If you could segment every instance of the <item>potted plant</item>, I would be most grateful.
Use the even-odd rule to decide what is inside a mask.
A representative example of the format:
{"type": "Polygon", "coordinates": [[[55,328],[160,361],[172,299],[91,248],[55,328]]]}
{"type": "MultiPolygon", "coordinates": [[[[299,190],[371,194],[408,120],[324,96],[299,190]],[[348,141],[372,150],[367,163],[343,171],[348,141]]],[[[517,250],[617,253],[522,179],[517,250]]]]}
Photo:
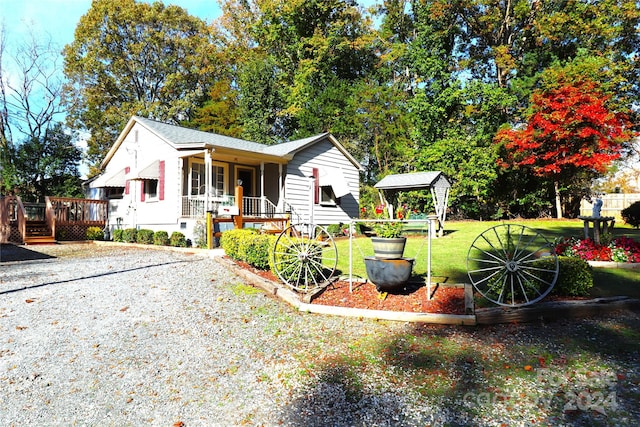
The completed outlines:
{"type": "Polygon", "coordinates": [[[414,259],[403,258],[406,239],[403,235],[404,231],[403,220],[408,218],[408,211],[402,207],[396,213],[396,221],[390,218],[384,205],[379,205],[374,208],[375,219],[380,220],[372,226],[375,236],[371,237],[375,256],[364,259],[368,279],[375,285],[378,291],[388,291],[405,284],[411,275],[414,259]]]}
{"type": "Polygon", "coordinates": [[[371,239],[373,245],[375,256],[379,258],[394,259],[402,258],[407,238],[402,235],[404,230],[402,220],[407,218],[407,214],[405,209],[399,209],[396,216],[400,221],[393,221],[388,218],[387,210],[383,204],[375,207],[374,211],[377,219],[382,220],[373,226],[376,236],[372,236],[371,239]]]}

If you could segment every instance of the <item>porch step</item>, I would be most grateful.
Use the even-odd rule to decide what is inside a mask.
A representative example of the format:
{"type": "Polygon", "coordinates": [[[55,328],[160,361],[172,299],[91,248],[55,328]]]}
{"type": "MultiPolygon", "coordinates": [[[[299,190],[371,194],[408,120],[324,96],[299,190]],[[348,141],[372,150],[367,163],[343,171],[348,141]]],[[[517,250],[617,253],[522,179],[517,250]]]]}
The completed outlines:
{"type": "Polygon", "coordinates": [[[25,239],[24,237],[25,244],[33,244],[52,243],[56,242],[55,238],[52,234],[45,221],[27,221],[25,229],[25,239]]]}
{"type": "Polygon", "coordinates": [[[57,242],[53,236],[28,236],[24,238],[24,240],[25,245],[47,244],[52,244],[57,242]]]}

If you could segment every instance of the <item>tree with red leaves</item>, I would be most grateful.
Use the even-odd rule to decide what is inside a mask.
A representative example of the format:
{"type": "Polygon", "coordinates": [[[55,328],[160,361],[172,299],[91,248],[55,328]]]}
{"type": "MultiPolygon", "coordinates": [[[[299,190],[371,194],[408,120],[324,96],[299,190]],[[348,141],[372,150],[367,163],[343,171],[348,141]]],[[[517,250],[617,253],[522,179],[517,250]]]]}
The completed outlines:
{"type": "Polygon", "coordinates": [[[612,111],[608,107],[609,96],[598,83],[588,79],[565,79],[560,78],[556,85],[533,92],[531,110],[526,127],[519,129],[510,128],[499,131],[495,138],[496,143],[503,144],[507,154],[498,162],[504,168],[519,167],[530,168],[533,173],[539,176],[548,178],[553,182],[557,217],[562,219],[561,186],[574,180],[576,176],[581,174],[590,180],[605,172],[610,163],[620,157],[624,143],[630,140],[634,135],[626,115],[612,111]]]}

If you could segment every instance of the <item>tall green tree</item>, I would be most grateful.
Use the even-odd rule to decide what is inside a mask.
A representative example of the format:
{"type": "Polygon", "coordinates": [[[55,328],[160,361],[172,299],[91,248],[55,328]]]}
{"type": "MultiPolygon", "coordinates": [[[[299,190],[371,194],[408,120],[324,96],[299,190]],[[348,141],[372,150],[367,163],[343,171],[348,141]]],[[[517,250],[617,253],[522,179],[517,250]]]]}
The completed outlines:
{"type": "Polygon", "coordinates": [[[80,20],[76,28],[74,41],[64,48],[65,74],[68,80],[65,99],[69,114],[69,123],[76,128],[89,131],[88,150],[89,159],[94,162],[101,160],[131,115],[135,114],[167,122],[180,123],[193,118],[196,109],[205,102],[211,85],[216,79],[215,42],[205,22],[188,14],[186,10],[177,6],[165,6],[160,2],[148,3],[131,0],[94,0],[90,9],[80,20]]]}
{"type": "Polygon", "coordinates": [[[352,86],[371,71],[375,58],[370,42],[371,22],[363,18],[361,9],[355,0],[261,0],[248,1],[227,1],[223,3],[224,14],[220,22],[219,32],[225,35],[229,58],[236,58],[236,77],[240,94],[241,116],[245,126],[246,136],[256,140],[279,141],[292,137],[299,137],[330,130],[344,117],[352,91],[352,86]]]}
{"type": "Polygon", "coordinates": [[[69,131],[65,130],[62,123],[57,123],[40,137],[34,137],[18,145],[14,150],[14,164],[20,196],[25,200],[43,202],[45,196],[73,197],[83,197],[80,175],[78,167],[82,154],[81,150],[74,144],[74,137],[69,131]]]}
{"type": "Polygon", "coordinates": [[[209,94],[209,98],[204,105],[196,110],[194,119],[183,124],[187,126],[194,126],[203,131],[210,132],[233,137],[240,137],[243,131],[242,124],[239,117],[238,94],[237,90],[233,88],[230,80],[219,80],[212,85],[209,94]]]}
{"type": "Polygon", "coordinates": [[[240,92],[239,105],[240,116],[243,124],[243,137],[250,140],[267,144],[272,144],[284,141],[292,134],[291,117],[283,113],[286,104],[283,98],[283,94],[278,83],[277,68],[270,57],[259,57],[243,63],[238,76],[239,94],[240,92]]]}

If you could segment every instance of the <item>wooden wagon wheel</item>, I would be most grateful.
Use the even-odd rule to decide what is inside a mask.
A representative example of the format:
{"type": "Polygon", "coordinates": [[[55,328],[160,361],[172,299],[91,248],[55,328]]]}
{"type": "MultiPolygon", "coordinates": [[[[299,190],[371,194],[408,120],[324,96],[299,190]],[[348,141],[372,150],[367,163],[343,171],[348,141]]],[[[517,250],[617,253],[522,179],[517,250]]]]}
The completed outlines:
{"type": "Polygon", "coordinates": [[[313,291],[328,285],[336,271],[338,254],[334,240],[323,226],[302,223],[289,226],[278,235],[274,247],[272,258],[274,269],[279,278],[287,285],[297,291],[305,293],[313,291]]]}
{"type": "Polygon", "coordinates": [[[541,300],[551,291],[558,277],[559,266],[557,257],[550,242],[542,235],[535,230],[521,225],[504,224],[487,229],[474,240],[468,252],[467,261],[468,276],[475,289],[487,299],[499,305],[515,307],[532,304],[541,300]]]}

